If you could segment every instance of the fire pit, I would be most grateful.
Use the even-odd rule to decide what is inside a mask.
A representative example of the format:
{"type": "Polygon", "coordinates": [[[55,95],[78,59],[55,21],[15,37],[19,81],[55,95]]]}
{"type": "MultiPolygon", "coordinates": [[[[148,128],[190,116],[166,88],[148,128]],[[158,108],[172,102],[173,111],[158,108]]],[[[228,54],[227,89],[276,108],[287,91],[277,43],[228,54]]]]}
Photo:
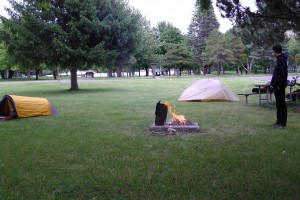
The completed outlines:
{"type": "Polygon", "coordinates": [[[153,123],[149,129],[150,133],[156,135],[175,135],[187,133],[194,133],[199,132],[200,129],[197,123],[194,123],[184,118],[186,117],[182,115],[177,115],[172,109],[172,108],[167,102],[163,104],[159,103],[161,102],[159,101],[156,106],[156,110],[155,115],[156,115],[155,122],[153,123]],[[167,113],[171,114],[172,115],[172,119],[170,122],[166,122],[167,117],[167,113]]]}

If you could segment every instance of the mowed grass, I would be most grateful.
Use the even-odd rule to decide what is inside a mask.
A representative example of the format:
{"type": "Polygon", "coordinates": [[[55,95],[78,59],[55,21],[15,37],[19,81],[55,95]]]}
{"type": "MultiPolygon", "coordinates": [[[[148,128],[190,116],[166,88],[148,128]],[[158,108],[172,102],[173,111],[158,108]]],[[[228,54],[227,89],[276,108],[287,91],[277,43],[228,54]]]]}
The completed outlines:
{"type": "MultiPolygon", "coordinates": [[[[288,103],[288,127],[281,131],[270,126],[275,120],[275,104],[258,106],[257,96],[249,96],[249,105],[246,107],[244,97],[240,97],[241,101],[232,103],[182,103],[177,101],[180,93],[197,78],[168,78],[164,79],[140,78],[124,78],[122,79],[107,79],[79,83],[80,91],[69,91],[69,82],[22,82],[0,84],[0,95],[9,94],[40,97],[46,97],[60,113],[56,116],[37,117],[0,122],[0,199],[150,199],[300,199],[300,127],[299,114],[292,111],[296,103],[288,103]],[[158,100],[167,101],[174,106],[177,114],[183,114],[188,119],[199,124],[201,133],[176,136],[151,136],[148,130],[155,118],[155,106],[158,100]]],[[[236,93],[251,90],[250,84],[261,81],[252,78],[220,77],[220,81],[236,93]]]]}

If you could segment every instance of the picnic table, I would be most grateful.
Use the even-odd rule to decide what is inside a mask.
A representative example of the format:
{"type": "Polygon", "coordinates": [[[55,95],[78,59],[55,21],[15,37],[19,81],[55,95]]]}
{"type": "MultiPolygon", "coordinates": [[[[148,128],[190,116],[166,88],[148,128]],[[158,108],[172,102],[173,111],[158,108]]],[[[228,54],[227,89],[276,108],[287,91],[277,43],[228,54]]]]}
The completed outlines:
{"type": "Polygon", "coordinates": [[[245,95],[246,105],[248,105],[248,97],[251,95],[255,95],[259,93],[253,92],[248,93],[250,92],[241,92],[243,93],[238,93],[238,95],[244,95],[244,97],[245,95]]]}
{"type": "MultiPolygon", "coordinates": [[[[258,101],[260,106],[262,101],[266,101],[267,103],[268,104],[272,102],[272,93],[273,93],[271,89],[271,85],[264,83],[260,83],[258,84],[252,84],[256,89],[257,87],[257,92],[239,93],[237,94],[240,95],[244,95],[246,99],[246,104],[248,104],[248,96],[251,95],[258,95],[258,101]]],[[[292,83],[288,83],[287,85],[289,88],[289,94],[293,93],[292,92],[292,88],[296,85],[292,83]]],[[[291,100],[291,95],[289,95],[289,100],[291,100]]]]}
{"type": "Polygon", "coordinates": [[[293,87],[297,85],[294,83],[290,83],[286,85],[289,86],[289,94],[288,92],[289,96],[289,100],[293,99],[292,98],[291,96],[293,87]]]}
{"type": "Polygon", "coordinates": [[[253,86],[258,88],[258,97],[259,105],[261,105],[261,101],[264,100],[269,104],[271,101],[272,103],[272,97],[271,86],[268,84],[253,84],[255,85],[253,86]],[[263,96],[262,98],[262,94],[265,94],[264,98],[263,96]],[[267,89],[265,90],[262,89],[267,89]]]}

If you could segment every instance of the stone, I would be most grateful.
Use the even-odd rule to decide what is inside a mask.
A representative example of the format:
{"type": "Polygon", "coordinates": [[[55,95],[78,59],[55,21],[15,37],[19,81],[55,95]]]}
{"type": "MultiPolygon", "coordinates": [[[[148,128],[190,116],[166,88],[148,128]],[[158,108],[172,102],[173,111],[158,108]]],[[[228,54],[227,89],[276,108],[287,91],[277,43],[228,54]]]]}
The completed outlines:
{"type": "Polygon", "coordinates": [[[188,125],[171,125],[167,123],[163,124],[165,125],[159,126],[155,125],[155,123],[154,123],[150,126],[149,130],[151,134],[156,135],[177,135],[189,133],[196,133],[200,132],[200,129],[197,123],[193,123],[188,125]]]}

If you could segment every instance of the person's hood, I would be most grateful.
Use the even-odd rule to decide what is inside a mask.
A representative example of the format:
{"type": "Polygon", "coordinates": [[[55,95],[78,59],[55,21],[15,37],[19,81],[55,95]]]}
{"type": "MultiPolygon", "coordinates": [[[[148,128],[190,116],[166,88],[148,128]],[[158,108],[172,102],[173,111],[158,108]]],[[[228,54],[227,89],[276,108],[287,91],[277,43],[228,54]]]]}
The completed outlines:
{"type": "Polygon", "coordinates": [[[286,61],[288,57],[286,54],[282,53],[278,55],[277,58],[280,58],[281,57],[285,59],[286,61]]]}

